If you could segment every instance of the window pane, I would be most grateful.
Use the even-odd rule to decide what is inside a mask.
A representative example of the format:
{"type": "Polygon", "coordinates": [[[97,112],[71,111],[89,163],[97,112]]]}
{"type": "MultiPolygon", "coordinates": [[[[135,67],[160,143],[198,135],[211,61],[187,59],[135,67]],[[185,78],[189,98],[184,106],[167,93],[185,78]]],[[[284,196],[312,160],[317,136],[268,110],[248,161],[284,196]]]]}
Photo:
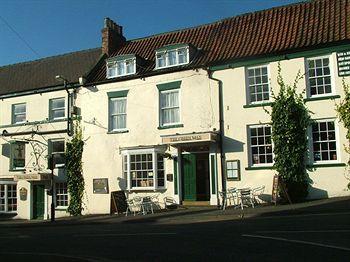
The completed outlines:
{"type": "Polygon", "coordinates": [[[182,48],[178,50],[178,52],[179,64],[187,63],[187,50],[186,48],[182,48]]]}
{"type": "Polygon", "coordinates": [[[65,109],[58,109],[60,110],[56,110],[52,111],[52,118],[55,119],[60,118],[64,118],[65,116],[65,109]]]}
{"type": "Polygon", "coordinates": [[[269,126],[264,126],[262,127],[258,127],[250,128],[250,133],[251,139],[250,137],[251,142],[250,146],[251,160],[253,165],[256,164],[262,164],[273,163],[272,149],[271,136],[271,127],[269,126]]]}
{"type": "Polygon", "coordinates": [[[157,54],[157,66],[160,67],[164,67],[165,65],[165,53],[159,53],[161,54],[157,54]]]}
{"type": "Polygon", "coordinates": [[[168,61],[169,65],[175,65],[177,63],[176,58],[176,51],[170,51],[166,54],[168,54],[168,61]]]}
{"type": "Polygon", "coordinates": [[[65,101],[62,97],[61,99],[52,99],[51,101],[52,109],[60,108],[64,108],[65,106],[65,101]]]}
{"type": "Polygon", "coordinates": [[[326,122],[321,122],[313,124],[312,127],[313,150],[314,161],[322,161],[337,160],[336,145],[336,135],[334,129],[334,121],[328,121],[326,122]]]}
{"type": "Polygon", "coordinates": [[[26,111],[26,104],[18,104],[14,105],[14,113],[25,113],[26,111]]]}

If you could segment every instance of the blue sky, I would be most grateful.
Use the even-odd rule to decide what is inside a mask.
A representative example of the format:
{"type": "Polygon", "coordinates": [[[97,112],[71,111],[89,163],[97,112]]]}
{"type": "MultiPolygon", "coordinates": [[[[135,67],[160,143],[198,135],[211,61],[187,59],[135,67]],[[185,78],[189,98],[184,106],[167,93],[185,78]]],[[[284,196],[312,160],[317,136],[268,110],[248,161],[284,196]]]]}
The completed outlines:
{"type": "Polygon", "coordinates": [[[244,13],[297,2],[301,0],[127,0],[0,0],[0,66],[10,64],[91,48],[100,47],[101,43],[101,32],[104,17],[109,17],[124,27],[124,35],[129,39],[144,37],[150,35],[207,23],[244,13]]]}

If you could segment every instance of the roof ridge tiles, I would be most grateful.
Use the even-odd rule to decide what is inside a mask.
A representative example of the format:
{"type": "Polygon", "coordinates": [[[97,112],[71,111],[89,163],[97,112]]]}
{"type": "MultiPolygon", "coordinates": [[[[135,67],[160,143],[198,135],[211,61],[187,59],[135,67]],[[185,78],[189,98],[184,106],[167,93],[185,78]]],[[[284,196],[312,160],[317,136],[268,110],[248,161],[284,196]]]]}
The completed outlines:
{"type": "Polygon", "coordinates": [[[330,0],[305,0],[299,2],[287,4],[286,5],[271,7],[273,8],[268,8],[260,10],[249,12],[244,13],[224,18],[211,22],[199,25],[171,30],[166,32],[158,33],[143,37],[140,37],[132,39],[127,40],[127,43],[145,40],[151,38],[174,33],[183,32],[189,30],[200,29],[198,28],[210,26],[217,24],[222,23],[228,20],[232,20],[237,18],[265,12],[274,10],[278,9],[287,8],[293,6],[312,3],[313,2],[328,1],[330,0]]]}

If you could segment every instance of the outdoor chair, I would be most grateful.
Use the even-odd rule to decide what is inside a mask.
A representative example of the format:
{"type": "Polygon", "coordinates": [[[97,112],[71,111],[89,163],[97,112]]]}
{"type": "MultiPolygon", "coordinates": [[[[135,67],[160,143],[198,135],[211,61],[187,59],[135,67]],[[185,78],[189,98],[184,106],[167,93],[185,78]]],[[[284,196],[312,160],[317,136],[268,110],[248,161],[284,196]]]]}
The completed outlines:
{"type": "Polygon", "coordinates": [[[225,210],[227,205],[227,193],[224,191],[219,191],[219,194],[222,200],[222,205],[221,203],[220,209],[225,210]]]}
{"type": "Polygon", "coordinates": [[[177,204],[174,198],[170,197],[164,197],[164,205],[165,209],[175,209],[180,206],[178,205],[180,204],[177,204]]]}
{"type": "Polygon", "coordinates": [[[252,191],[253,199],[256,204],[258,204],[262,203],[262,199],[261,201],[260,196],[264,193],[265,187],[266,186],[261,186],[254,188],[252,191]]]}
{"type": "Polygon", "coordinates": [[[161,209],[161,206],[159,202],[159,194],[155,194],[157,195],[152,195],[150,196],[152,203],[153,207],[154,207],[159,210],[161,209]]]}
{"type": "Polygon", "coordinates": [[[142,200],[142,207],[143,213],[145,216],[148,212],[152,212],[150,213],[154,214],[153,205],[153,201],[152,203],[151,197],[147,196],[148,197],[143,197],[142,200]]]}
{"type": "Polygon", "coordinates": [[[128,212],[133,213],[134,217],[136,214],[136,213],[140,213],[141,209],[141,206],[136,202],[132,199],[127,199],[126,201],[127,203],[126,216],[128,216],[128,212]]]}
{"type": "Polygon", "coordinates": [[[243,210],[244,206],[249,207],[249,205],[253,207],[254,208],[254,200],[252,192],[253,191],[249,188],[243,188],[245,189],[240,189],[239,192],[238,196],[241,209],[243,210]]]}
{"type": "Polygon", "coordinates": [[[227,202],[228,200],[229,204],[234,206],[238,205],[238,190],[235,188],[228,188],[226,194],[227,202]]]}

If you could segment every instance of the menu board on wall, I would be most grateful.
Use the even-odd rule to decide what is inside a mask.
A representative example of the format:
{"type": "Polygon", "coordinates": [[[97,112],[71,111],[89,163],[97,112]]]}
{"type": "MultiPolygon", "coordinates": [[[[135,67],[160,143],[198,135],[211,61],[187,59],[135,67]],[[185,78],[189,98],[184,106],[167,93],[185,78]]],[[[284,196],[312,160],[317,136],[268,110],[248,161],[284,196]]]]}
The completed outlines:
{"type": "Polygon", "coordinates": [[[350,74],[350,50],[348,51],[337,52],[337,56],[338,72],[338,76],[340,77],[349,76],[350,74]]]}

